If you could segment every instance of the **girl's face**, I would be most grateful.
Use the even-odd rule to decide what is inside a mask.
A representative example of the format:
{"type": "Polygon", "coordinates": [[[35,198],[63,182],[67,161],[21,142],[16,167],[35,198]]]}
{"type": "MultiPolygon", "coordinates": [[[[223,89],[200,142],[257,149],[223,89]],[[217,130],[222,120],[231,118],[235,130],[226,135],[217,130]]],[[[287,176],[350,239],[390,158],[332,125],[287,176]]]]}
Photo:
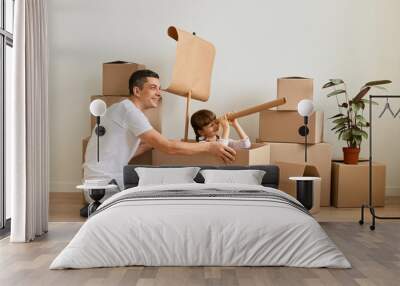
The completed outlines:
{"type": "Polygon", "coordinates": [[[218,133],[219,129],[219,124],[217,120],[214,120],[207,125],[202,128],[202,129],[198,131],[200,135],[206,138],[211,138],[215,137],[218,133]]]}

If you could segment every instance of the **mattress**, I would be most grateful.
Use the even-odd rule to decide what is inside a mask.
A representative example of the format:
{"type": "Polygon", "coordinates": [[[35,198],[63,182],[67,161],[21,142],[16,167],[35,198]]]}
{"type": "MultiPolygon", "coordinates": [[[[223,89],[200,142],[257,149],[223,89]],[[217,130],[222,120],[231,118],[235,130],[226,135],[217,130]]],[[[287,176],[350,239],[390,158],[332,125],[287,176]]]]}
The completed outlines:
{"type": "Polygon", "coordinates": [[[151,266],[277,266],[351,268],[350,263],[317,222],[299,202],[290,196],[276,189],[262,186],[233,184],[183,184],[148,186],[139,186],[125,190],[106,200],[99,208],[83,225],[75,236],[50,265],[51,269],[106,267],[114,267],[138,265],[151,266]]]}

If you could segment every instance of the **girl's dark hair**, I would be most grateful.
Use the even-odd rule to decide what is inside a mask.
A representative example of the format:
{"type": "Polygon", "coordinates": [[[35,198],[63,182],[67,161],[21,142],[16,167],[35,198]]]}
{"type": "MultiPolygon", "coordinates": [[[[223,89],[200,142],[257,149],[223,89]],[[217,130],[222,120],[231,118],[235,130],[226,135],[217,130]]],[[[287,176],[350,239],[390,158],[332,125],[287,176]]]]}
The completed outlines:
{"type": "Polygon", "coordinates": [[[202,129],[205,126],[216,120],[216,116],[212,111],[203,109],[196,112],[191,116],[191,125],[193,129],[196,136],[196,141],[199,142],[201,136],[198,131],[202,129]]]}

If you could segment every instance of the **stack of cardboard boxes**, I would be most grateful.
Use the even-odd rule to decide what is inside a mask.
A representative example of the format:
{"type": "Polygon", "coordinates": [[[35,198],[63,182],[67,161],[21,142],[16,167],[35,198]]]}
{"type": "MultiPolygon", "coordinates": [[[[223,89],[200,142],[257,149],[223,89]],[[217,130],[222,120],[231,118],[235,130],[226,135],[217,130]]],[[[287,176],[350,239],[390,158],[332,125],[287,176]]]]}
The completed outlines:
{"type": "MultiPolygon", "coordinates": [[[[95,95],[91,96],[91,101],[97,99],[101,99],[106,103],[108,107],[115,103],[119,102],[125,99],[129,98],[129,79],[133,72],[138,70],[145,69],[144,65],[119,61],[104,63],[103,65],[102,80],[102,95],[95,95]]],[[[161,123],[161,102],[157,108],[145,111],[145,113],[153,127],[161,133],[162,132],[161,123]]],[[[152,165],[152,152],[148,151],[141,155],[132,159],[129,163],[136,164],[152,165]]],[[[85,152],[88,141],[90,137],[83,139],[82,146],[83,162],[84,160],[85,152]]],[[[91,116],[91,131],[96,123],[94,116],[91,116]]]]}
{"type": "Polygon", "coordinates": [[[326,143],[322,143],[323,139],[323,112],[319,111],[314,112],[309,119],[308,128],[309,128],[308,141],[308,159],[306,164],[305,159],[305,152],[304,137],[299,134],[298,130],[303,124],[303,118],[297,113],[297,103],[303,99],[313,99],[313,80],[308,78],[292,77],[280,78],[277,81],[277,98],[286,97],[287,103],[279,107],[275,110],[268,110],[260,113],[258,142],[268,143],[270,150],[270,164],[277,164],[280,168],[280,189],[293,196],[296,194],[296,186],[294,181],[289,180],[289,176],[316,176],[321,177],[320,198],[321,206],[330,206],[331,180],[331,169],[332,149],[330,145],[326,143]],[[308,168],[309,164],[316,168],[308,168]]]}
{"type": "MultiPolygon", "coordinates": [[[[259,136],[257,143],[253,143],[250,149],[237,150],[236,160],[231,164],[238,165],[252,165],[275,164],[280,167],[280,189],[295,197],[295,182],[289,180],[289,176],[321,176],[321,206],[330,206],[331,165],[332,151],[330,144],[322,143],[323,131],[323,113],[319,111],[315,112],[309,119],[308,150],[308,163],[304,162],[304,137],[299,135],[298,128],[303,125],[303,119],[297,112],[297,103],[303,99],[313,99],[313,79],[291,77],[293,78],[279,78],[277,84],[277,98],[286,97],[287,104],[280,106],[275,110],[268,110],[260,113],[259,136]]],[[[92,96],[91,100],[99,98],[105,101],[108,106],[125,99],[129,97],[128,81],[130,76],[134,71],[145,68],[144,65],[122,62],[111,62],[103,64],[103,94],[92,96]]],[[[190,156],[171,155],[163,153],[157,150],[153,150],[132,159],[130,164],[157,165],[225,165],[223,161],[211,155],[205,154],[190,156]]],[[[145,113],[153,127],[161,133],[161,105],[157,108],[145,112],[145,113]]],[[[84,138],[83,143],[83,159],[87,143],[89,138],[84,138]]],[[[91,117],[91,124],[92,130],[95,124],[95,118],[91,117]]]]}

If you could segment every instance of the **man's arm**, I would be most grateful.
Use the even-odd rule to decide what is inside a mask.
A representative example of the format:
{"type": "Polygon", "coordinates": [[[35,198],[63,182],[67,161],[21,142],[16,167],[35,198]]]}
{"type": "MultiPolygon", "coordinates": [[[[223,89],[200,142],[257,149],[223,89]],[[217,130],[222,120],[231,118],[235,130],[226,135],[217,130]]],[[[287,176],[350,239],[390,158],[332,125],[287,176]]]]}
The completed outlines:
{"type": "Polygon", "coordinates": [[[202,153],[210,153],[220,158],[226,162],[230,162],[234,160],[236,152],[231,148],[215,142],[191,143],[172,140],[167,139],[156,130],[152,129],[143,133],[139,137],[140,139],[159,151],[170,154],[188,155],[192,155],[202,153]]]}
{"type": "Polygon", "coordinates": [[[143,154],[144,153],[152,149],[152,148],[153,147],[148,144],[144,142],[141,142],[137,149],[135,155],[134,153],[133,158],[143,154]]]}

